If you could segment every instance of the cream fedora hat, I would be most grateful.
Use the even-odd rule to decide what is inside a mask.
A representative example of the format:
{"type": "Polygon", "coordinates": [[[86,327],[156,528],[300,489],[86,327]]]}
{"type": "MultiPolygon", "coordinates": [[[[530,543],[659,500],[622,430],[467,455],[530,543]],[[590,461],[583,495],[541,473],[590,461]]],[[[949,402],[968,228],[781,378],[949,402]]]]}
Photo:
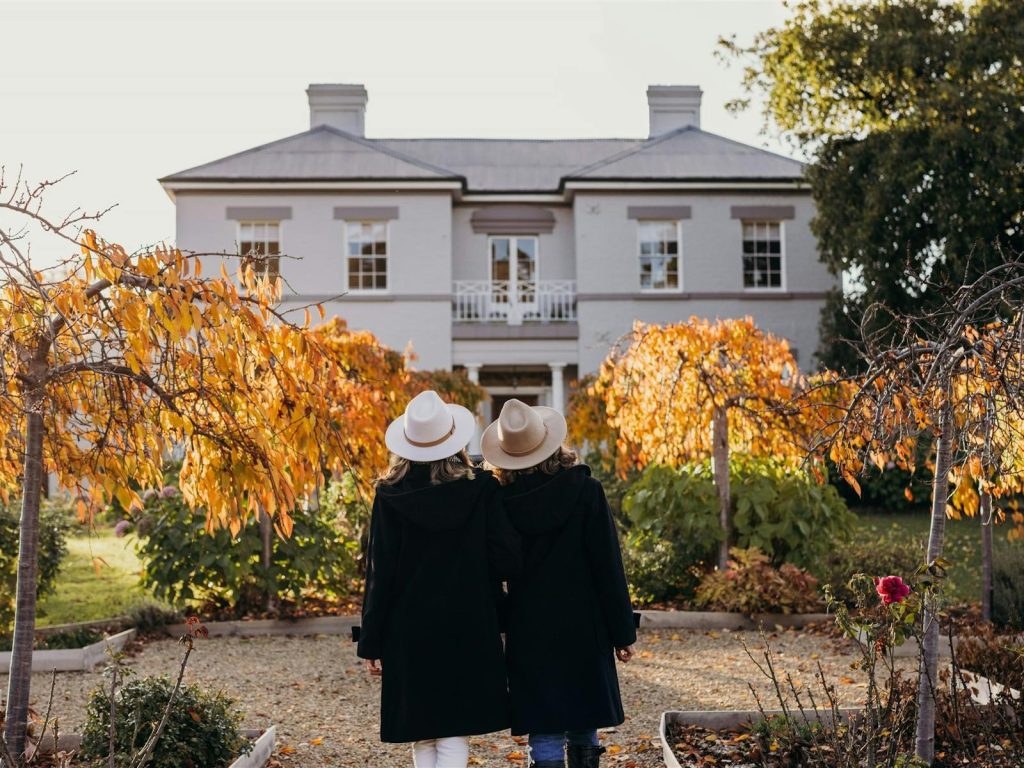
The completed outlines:
{"type": "Polygon", "coordinates": [[[556,409],[540,406],[531,407],[516,399],[511,399],[504,404],[498,419],[487,427],[481,436],[481,452],[486,461],[498,468],[510,470],[525,469],[536,465],[551,456],[564,442],[567,432],[567,425],[563,416],[556,409]]]}
{"type": "Polygon", "coordinates": [[[403,415],[391,423],[386,431],[385,444],[391,452],[410,461],[426,462],[448,458],[466,447],[473,435],[476,424],[474,415],[463,406],[445,403],[435,391],[429,390],[417,395],[409,402],[403,415]]]}

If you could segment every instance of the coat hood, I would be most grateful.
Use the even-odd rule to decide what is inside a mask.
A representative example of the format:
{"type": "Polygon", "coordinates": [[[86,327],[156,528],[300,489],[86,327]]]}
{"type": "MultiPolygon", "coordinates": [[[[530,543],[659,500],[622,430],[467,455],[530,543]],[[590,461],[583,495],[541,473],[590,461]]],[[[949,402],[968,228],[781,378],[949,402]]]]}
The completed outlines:
{"type": "Polygon", "coordinates": [[[436,485],[430,485],[429,468],[425,465],[414,465],[403,480],[392,486],[378,486],[377,493],[379,503],[403,516],[406,520],[420,528],[430,531],[442,531],[460,528],[473,513],[480,497],[489,484],[498,485],[487,471],[474,470],[474,479],[467,478],[436,485]]]}
{"type": "Polygon", "coordinates": [[[592,472],[587,465],[577,465],[552,475],[536,472],[518,477],[512,484],[504,488],[504,505],[511,524],[523,535],[536,535],[556,530],[562,527],[576,508],[580,497],[592,472]]]}

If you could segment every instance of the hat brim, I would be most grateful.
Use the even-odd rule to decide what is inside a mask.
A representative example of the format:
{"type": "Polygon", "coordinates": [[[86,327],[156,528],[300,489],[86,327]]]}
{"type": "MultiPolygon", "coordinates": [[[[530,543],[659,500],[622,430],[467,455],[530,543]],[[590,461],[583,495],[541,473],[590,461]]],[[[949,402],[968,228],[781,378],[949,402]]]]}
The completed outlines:
{"type": "Polygon", "coordinates": [[[416,446],[409,442],[404,430],[404,415],[393,421],[386,430],[385,441],[387,448],[399,457],[418,462],[426,462],[444,459],[457,454],[468,445],[476,428],[476,419],[473,413],[461,405],[445,404],[454,421],[454,431],[445,441],[431,446],[416,446]]]}
{"type": "Polygon", "coordinates": [[[564,443],[567,433],[567,425],[564,417],[555,409],[543,406],[532,406],[533,410],[540,416],[546,427],[546,435],[541,444],[527,454],[517,455],[508,454],[502,449],[498,434],[498,420],[492,422],[484,431],[481,438],[481,452],[485,460],[494,467],[507,470],[517,470],[530,468],[540,463],[549,457],[564,443]]]}

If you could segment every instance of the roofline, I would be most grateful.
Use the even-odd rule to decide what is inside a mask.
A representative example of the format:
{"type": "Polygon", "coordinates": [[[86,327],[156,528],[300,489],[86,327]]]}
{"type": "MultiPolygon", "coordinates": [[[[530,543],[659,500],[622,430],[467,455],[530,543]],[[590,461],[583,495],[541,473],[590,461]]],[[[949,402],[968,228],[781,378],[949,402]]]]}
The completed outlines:
{"type": "Polygon", "coordinates": [[[798,177],[718,177],[696,178],[609,178],[564,178],[561,187],[566,191],[578,189],[583,190],[677,189],[707,190],[720,189],[779,190],[810,192],[810,186],[805,179],[798,177]]]}

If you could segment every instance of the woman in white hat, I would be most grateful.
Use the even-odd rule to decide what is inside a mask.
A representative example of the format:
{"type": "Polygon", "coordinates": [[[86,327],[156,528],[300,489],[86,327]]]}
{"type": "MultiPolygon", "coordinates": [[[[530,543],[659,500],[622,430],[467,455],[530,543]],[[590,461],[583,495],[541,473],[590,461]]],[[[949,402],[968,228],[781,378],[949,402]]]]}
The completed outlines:
{"type": "Polygon", "coordinates": [[[596,768],[604,749],[599,746],[596,729],[622,724],[624,717],[614,659],[626,662],[632,657],[636,633],[615,525],[601,485],[563,444],[567,431],[565,419],[555,409],[529,406],[515,399],[506,402],[497,421],[484,430],[480,450],[503,486],[503,499],[509,522],[522,536],[523,563],[522,576],[510,580],[507,654],[513,735],[529,734],[531,765],[541,768],[562,768],[567,754],[569,768],[596,768]]]}
{"type": "Polygon", "coordinates": [[[464,407],[444,403],[433,390],[416,395],[402,416],[390,425],[384,439],[393,456],[390,467],[378,481],[371,521],[362,621],[357,652],[372,674],[382,676],[381,739],[386,742],[412,742],[415,768],[464,768],[468,760],[468,736],[503,730],[509,726],[507,680],[497,613],[502,581],[517,573],[520,563],[517,534],[504,523],[499,486],[488,472],[474,471],[465,449],[475,430],[475,417],[464,407]]]}

